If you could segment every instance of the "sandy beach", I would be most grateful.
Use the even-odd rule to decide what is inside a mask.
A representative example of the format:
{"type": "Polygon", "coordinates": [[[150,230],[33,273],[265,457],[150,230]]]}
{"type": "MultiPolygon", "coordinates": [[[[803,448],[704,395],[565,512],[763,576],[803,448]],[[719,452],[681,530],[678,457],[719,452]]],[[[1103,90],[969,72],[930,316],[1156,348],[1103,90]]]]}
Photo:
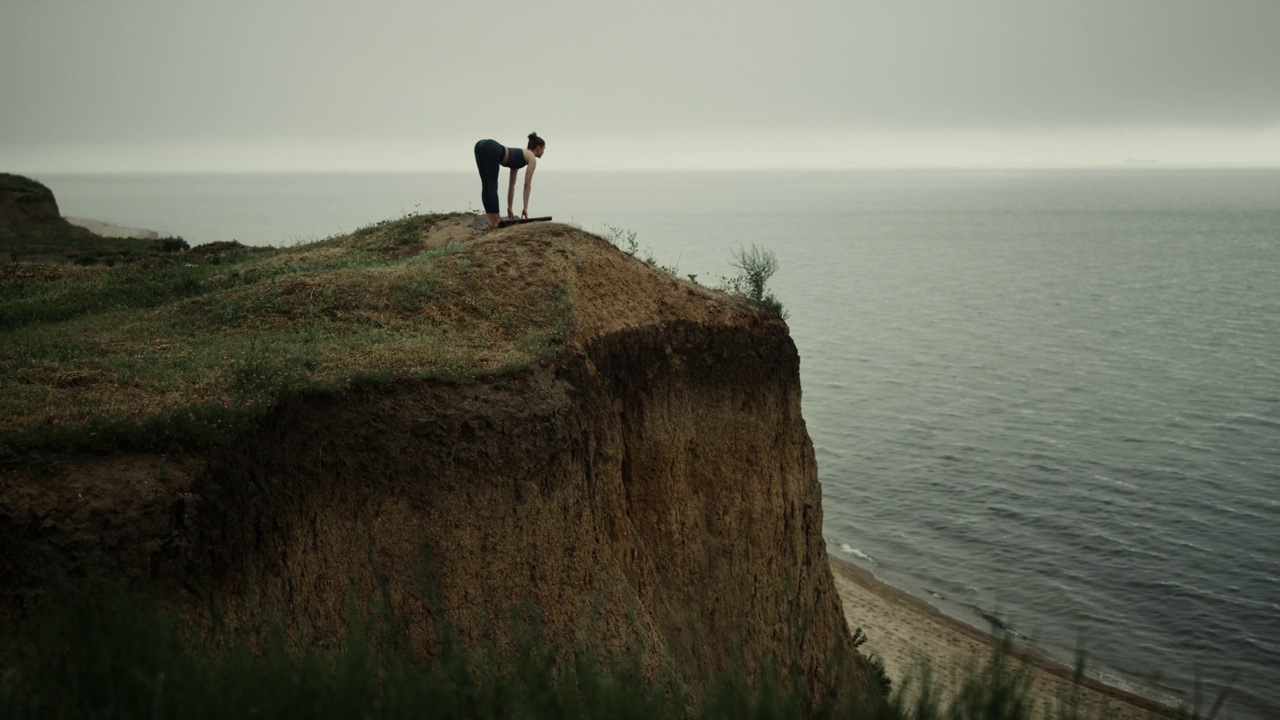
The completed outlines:
{"type": "Polygon", "coordinates": [[[66,221],[74,225],[85,228],[97,235],[104,237],[119,238],[148,239],[157,239],[159,236],[157,232],[144,229],[123,227],[109,223],[87,219],[70,217],[64,217],[66,221]]]}
{"type": "MultiPolygon", "coordinates": [[[[906,678],[918,679],[922,660],[927,657],[935,687],[945,693],[958,686],[958,679],[970,676],[990,658],[996,641],[991,635],[951,617],[920,599],[883,583],[866,570],[833,557],[831,565],[844,613],[851,629],[860,627],[868,638],[861,651],[881,658],[896,690],[906,678]]],[[[1140,696],[1085,678],[1079,691],[1079,702],[1085,716],[1121,720],[1145,720],[1176,717],[1171,709],[1140,696]]],[[[1075,688],[1072,669],[1030,653],[1019,653],[1030,662],[1037,717],[1046,709],[1056,710],[1075,688]]]]}

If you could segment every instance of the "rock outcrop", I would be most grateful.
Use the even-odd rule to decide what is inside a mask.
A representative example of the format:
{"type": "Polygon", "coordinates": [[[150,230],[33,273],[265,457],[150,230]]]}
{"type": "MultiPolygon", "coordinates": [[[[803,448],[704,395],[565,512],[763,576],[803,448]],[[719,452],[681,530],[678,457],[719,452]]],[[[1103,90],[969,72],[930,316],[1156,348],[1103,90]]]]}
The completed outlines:
{"type": "MultiPolygon", "coordinates": [[[[243,444],[206,454],[80,458],[36,483],[17,471],[0,476],[0,549],[11,557],[19,540],[43,542],[76,559],[93,556],[126,574],[157,582],[194,613],[212,597],[230,625],[252,631],[257,607],[280,607],[308,619],[317,640],[330,643],[343,634],[350,597],[385,597],[421,652],[431,654],[444,621],[470,643],[511,643],[510,619],[536,614],[548,639],[622,658],[642,649],[646,671],[698,694],[723,672],[757,673],[767,658],[800,680],[813,698],[870,687],[867,663],[855,650],[837,597],[821,533],[822,507],[813,449],[802,417],[798,354],[784,322],[734,298],[674,278],[624,254],[596,236],[561,225],[539,224],[472,235],[460,257],[491,268],[494,284],[537,282],[568,297],[567,340],[559,355],[529,370],[462,383],[414,380],[297,400],[280,407],[243,444]]],[[[32,583],[31,568],[12,560],[1,570],[18,585],[32,583]]]]}

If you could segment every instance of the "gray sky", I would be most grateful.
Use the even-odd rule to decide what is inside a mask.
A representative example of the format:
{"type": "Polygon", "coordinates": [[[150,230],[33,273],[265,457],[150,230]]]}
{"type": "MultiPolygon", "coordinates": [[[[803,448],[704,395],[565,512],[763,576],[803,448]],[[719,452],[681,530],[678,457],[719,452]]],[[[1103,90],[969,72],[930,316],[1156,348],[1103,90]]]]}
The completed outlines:
{"type": "Polygon", "coordinates": [[[488,136],[516,145],[533,129],[548,140],[547,160],[563,168],[978,166],[1106,165],[1146,159],[1172,165],[1280,165],[1280,0],[656,0],[622,3],[592,0],[462,2],[449,0],[0,0],[0,171],[190,170],[469,169],[473,141],[488,136]]]}

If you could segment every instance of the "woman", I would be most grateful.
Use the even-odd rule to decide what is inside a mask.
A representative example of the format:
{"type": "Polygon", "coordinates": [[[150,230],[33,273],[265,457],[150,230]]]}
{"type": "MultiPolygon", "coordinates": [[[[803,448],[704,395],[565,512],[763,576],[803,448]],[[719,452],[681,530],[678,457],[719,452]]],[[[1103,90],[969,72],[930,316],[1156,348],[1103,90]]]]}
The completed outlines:
{"type": "Polygon", "coordinates": [[[546,142],[535,133],[528,134],[528,149],[504,146],[492,139],[481,140],[475,144],[475,159],[482,182],[482,200],[490,229],[496,228],[500,225],[499,204],[497,189],[500,166],[510,168],[510,175],[507,199],[509,218],[514,219],[513,206],[514,191],[519,170],[526,167],[523,195],[523,208],[521,216],[527,218],[532,177],[537,165],[537,160],[543,156],[546,142]]]}

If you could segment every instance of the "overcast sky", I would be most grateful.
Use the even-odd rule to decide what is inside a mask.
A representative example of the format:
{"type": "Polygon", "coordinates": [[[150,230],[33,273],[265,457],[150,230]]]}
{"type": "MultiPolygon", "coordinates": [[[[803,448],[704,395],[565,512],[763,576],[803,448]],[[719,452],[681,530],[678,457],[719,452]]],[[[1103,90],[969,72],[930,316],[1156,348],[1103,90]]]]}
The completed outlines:
{"type": "Polygon", "coordinates": [[[701,167],[1054,166],[1156,161],[1169,165],[1280,165],[1280,0],[706,0],[465,2],[454,0],[0,0],[0,171],[271,170],[469,170],[473,141],[490,136],[515,145],[534,129],[548,140],[547,161],[568,169],[701,167]]]}

